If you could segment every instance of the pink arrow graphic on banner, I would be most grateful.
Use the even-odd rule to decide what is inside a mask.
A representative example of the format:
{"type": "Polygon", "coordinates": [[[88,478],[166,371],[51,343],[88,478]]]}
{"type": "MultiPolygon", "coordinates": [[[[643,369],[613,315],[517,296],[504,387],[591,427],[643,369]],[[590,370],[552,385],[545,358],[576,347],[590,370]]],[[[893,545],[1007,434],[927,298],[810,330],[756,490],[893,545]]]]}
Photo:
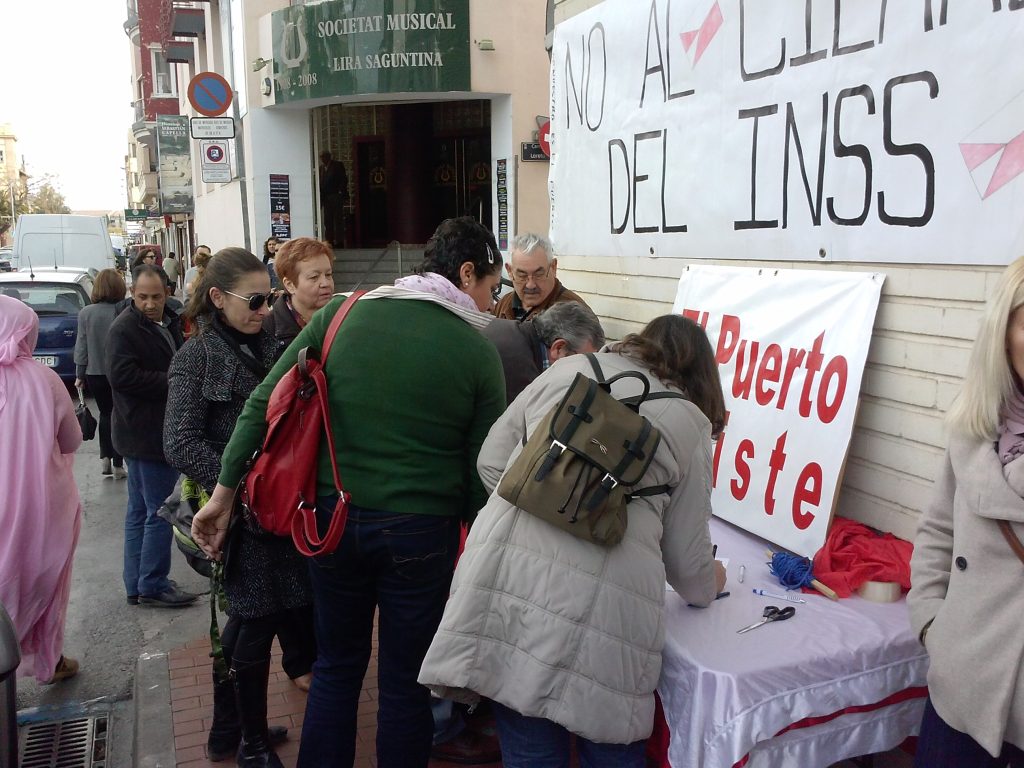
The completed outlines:
{"type": "Polygon", "coordinates": [[[1001,153],[982,198],[985,199],[1024,172],[1024,131],[1006,143],[963,143],[959,145],[961,153],[968,170],[972,172],[994,155],[1001,153]]]}
{"type": "Polygon", "coordinates": [[[696,48],[694,54],[694,67],[698,63],[704,52],[722,25],[723,19],[719,4],[717,0],[709,11],[702,24],[698,29],[680,33],[684,49],[688,54],[696,41],[696,48]]]}

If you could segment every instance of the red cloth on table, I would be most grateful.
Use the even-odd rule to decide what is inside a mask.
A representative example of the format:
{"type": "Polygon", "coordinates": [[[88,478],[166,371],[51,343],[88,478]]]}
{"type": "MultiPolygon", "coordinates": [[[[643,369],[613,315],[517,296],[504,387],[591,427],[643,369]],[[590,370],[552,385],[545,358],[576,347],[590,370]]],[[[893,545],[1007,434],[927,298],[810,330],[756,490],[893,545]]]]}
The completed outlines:
{"type": "Polygon", "coordinates": [[[910,561],[913,550],[912,544],[889,533],[881,533],[851,520],[837,516],[834,520],[824,545],[815,556],[813,563],[814,577],[838,593],[839,597],[848,597],[867,581],[898,582],[905,590],[910,588],[910,561]]]}

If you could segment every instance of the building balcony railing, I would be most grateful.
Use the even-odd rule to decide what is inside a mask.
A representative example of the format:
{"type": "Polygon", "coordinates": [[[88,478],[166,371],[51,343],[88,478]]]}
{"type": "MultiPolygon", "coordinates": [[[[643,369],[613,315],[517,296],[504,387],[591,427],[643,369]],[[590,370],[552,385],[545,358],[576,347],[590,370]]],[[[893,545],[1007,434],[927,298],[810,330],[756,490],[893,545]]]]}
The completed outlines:
{"type": "Polygon", "coordinates": [[[205,11],[195,3],[175,1],[171,9],[171,34],[176,37],[197,37],[205,33],[205,11]]]}
{"type": "Polygon", "coordinates": [[[141,46],[140,27],[138,13],[133,0],[129,0],[127,8],[127,13],[126,20],[123,24],[123,29],[133,44],[137,46],[141,46]]]}

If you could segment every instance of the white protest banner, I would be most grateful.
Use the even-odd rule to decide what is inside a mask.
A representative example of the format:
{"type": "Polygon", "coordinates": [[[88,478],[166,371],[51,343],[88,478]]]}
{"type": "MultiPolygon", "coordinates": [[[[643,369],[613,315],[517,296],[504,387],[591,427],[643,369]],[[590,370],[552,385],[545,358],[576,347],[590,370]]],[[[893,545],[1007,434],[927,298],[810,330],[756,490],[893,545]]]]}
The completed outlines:
{"type": "Polygon", "coordinates": [[[1024,252],[1024,68],[1024,4],[1018,0],[979,0],[954,4],[944,0],[607,0],[555,26],[551,75],[551,236],[563,255],[650,256],[907,263],[1006,264],[1024,252]]]}
{"type": "Polygon", "coordinates": [[[884,276],[879,274],[690,265],[682,273],[673,310],[703,325],[715,351],[730,420],[714,449],[713,514],[797,553],[811,557],[824,542],[855,418],[862,375],[884,276]]]}

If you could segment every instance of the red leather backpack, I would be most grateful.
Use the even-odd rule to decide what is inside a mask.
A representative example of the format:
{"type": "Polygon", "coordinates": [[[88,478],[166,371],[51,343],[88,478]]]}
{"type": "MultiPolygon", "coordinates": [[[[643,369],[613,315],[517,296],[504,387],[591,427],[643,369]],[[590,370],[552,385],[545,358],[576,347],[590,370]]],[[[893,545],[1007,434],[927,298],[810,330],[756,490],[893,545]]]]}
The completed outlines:
{"type": "Polygon", "coordinates": [[[337,466],[327,393],[328,384],[323,369],[335,337],[343,321],[357,300],[366,291],[356,291],[340,307],[328,327],[321,352],[307,346],[299,352],[297,363],[279,380],[269,399],[266,415],[267,432],[262,446],[250,461],[249,469],[240,482],[237,497],[245,512],[266,532],[284,537],[290,536],[299,552],[310,557],[332,553],[337,546],[344,531],[351,497],[343,488],[337,466]],[[321,435],[326,436],[335,486],[339,495],[328,530],[322,538],[318,533],[315,514],[318,459],[321,435]]]}

